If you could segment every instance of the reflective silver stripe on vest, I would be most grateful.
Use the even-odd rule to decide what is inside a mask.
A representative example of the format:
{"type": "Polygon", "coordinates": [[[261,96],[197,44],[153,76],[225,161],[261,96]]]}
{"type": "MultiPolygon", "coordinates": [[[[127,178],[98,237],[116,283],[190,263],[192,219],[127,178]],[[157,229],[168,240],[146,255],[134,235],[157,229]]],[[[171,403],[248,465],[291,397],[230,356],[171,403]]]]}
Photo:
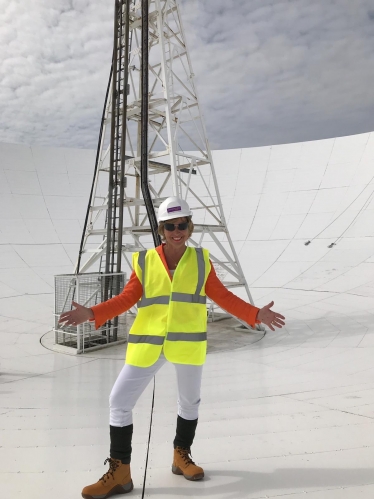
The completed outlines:
{"type": "Polygon", "coordinates": [[[137,303],[138,308],[143,306],[147,306],[145,304],[146,297],[145,299],[145,258],[147,250],[139,251],[138,264],[142,272],[142,287],[143,291],[141,300],[137,303]]]}
{"type": "Polygon", "coordinates": [[[202,296],[195,294],[181,293],[177,292],[173,292],[171,296],[171,300],[175,302],[196,303],[202,304],[206,304],[206,296],[202,296]]]}
{"type": "Polygon", "coordinates": [[[144,343],[156,345],[163,345],[165,336],[144,335],[129,334],[128,337],[128,343],[144,343]]]}
{"type": "Polygon", "coordinates": [[[194,294],[176,292],[172,292],[171,301],[189,303],[206,304],[206,296],[201,296],[200,293],[203,287],[204,282],[205,278],[205,264],[203,250],[202,248],[195,248],[196,253],[197,257],[198,273],[198,280],[195,292],[194,294]]]}
{"type": "Polygon", "coordinates": [[[145,261],[147,250],[144,250],[140,252],[139,251],[138,264],[142,271],[142,280],[143,294],[141,299],[138,303],[138,308],[144,307],[156,304],[167,305],[169,304],[170,299],[169,295],[149,298],[146,298],[145,293],[145,261]]]}
{"type": "Polygon", "coordinates": [[[145,264],[145,258],[147,250],[144,250],[139,252],[138,263],[142,271],[143,275],[143,280],[144,282],[145,264]]]}
{"type": "Polygon", "coordinates": [[[198,272],[198,281],[195,293],[195,295],[200,295],[201,290],[202,290],[205,278],[205,263],[204,259],[203,250],[202,248],[195,248],[196,254],[197,254],[198,272]]]}
{"type": "Polygon", "coordinates": [[[146,298],[142,297],[140,301],[138,303],[138,308],[152,305],[157,304],[168,305],[170,300],[170,296],[158,296],[160,297],[146,298]]]}
{"type": "Polygon", "coordinates": [[[207,340],[207,334],[206,332],[200,333],[192,333],[172,332],[174,333],[169,332],[167,335],[166,339],[170,341],[193,341],[191,342],[203,341],[207,340]]]}

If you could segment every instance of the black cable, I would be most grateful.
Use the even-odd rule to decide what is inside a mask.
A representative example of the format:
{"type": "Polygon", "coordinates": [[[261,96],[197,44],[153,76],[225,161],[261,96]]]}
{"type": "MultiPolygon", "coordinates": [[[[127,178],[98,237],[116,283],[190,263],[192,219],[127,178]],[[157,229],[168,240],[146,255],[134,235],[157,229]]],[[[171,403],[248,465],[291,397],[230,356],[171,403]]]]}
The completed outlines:
{"type": "Polygon", "coordinates": [[[142,494],[141,499],[144,499],[145,489],[146,480],[147,468],[148,463],[149,451],[151,435],[152,426],[153,414],[154,405],[155,393],[155,375],[153,379],[154,381],[153,392],[151,410],[151,416],[150,420],[149,433],[147,447],[147,451],[146,458],[144,475],[143,484],[142,494]]]}
{"type": "MultiPolygon", "coordinates": [[[[149,87],[149,78],[148,47],[149,43],[148,30],[149,21],[148,16],[149,4],[149,0],[142,0],[142,19],[141,68],[141,89],[142,93],[141,100],[141,163],[140,167],[141,173],[141,188],[150,224],[155,248],[162,243],[158,232],[158,225],[153,204],[149,190],[148,175],[148,109],[149,87]]],[[[148,461],[152,427],[155,393],[155,376],[152,399],[151,413],[144,476],[143,482],[142,499],[144,499],[148,461]]]]}
{"type": "Polygon", "coordinates": [[[95,183],[99,162],[100,146],[102,139],[105,120],[105,116],[107,103],[110,89],[110,85],[113,72],[113,60],[112,60],[109,79],[106,91],[104,103],[101,120],[99,135],[97,150],[96,155],[94,171],[90,194],[89,197],[83,229],[80,245],[78,256],[78,260],[77,265],[75,270],[75,274],[79,274],[82,254],[83,250],[84,243],[88,222],[93,195],[95,183]]]}
{"type": "Polygon", "coordinates": [[[148,109],[149,87],[149,64],[148,47],[149,43],[148,28],[149,23],[148,16],[149,3],[148,0],[142,0],[142,24],[141,63],[141,90],[142,94],[141,99],[141,160],[140,164],[141,174],[141,188],[150,225],[155,246],[160,246],[161,240],[158,231],[158,225],[153,204],[149,190],[148,175],[148,109]]]}

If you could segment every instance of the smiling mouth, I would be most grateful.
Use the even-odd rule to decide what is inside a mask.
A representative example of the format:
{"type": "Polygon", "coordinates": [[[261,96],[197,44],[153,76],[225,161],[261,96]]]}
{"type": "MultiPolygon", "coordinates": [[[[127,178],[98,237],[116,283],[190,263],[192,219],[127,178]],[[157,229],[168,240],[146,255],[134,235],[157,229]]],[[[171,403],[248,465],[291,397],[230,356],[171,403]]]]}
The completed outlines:
{"type": "Polygon", "coordinates": [[[172,239],[175,241],[180,241],[182,238],[181,237],[177,238],[173,237],[172,239]]]}

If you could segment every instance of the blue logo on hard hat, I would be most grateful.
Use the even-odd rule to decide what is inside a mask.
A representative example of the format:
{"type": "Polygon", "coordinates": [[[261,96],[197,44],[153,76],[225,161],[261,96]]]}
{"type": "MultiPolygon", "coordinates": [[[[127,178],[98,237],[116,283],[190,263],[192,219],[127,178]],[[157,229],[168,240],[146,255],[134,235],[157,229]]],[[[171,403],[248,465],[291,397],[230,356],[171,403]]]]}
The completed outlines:
{"type": "Polygon", "coordinates": [[[181,206],[175,206],[177,207],[167,208],[167,211],[168,213],[177,211],[181,211],[181,206]]]}

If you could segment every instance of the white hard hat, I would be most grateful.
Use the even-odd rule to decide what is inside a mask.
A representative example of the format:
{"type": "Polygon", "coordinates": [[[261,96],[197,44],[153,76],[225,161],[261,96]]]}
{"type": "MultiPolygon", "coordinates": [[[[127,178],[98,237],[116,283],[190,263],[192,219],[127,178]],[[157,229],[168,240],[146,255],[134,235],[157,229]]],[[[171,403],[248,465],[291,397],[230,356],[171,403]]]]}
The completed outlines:
{"type": "Polygon", "coordinates": [[[181,217],[189,217],[193,215],[188,204],[184,199],[173,196],[164,200],[161,204],[158,210],[158,220],[159,222],[181,217]]]}

